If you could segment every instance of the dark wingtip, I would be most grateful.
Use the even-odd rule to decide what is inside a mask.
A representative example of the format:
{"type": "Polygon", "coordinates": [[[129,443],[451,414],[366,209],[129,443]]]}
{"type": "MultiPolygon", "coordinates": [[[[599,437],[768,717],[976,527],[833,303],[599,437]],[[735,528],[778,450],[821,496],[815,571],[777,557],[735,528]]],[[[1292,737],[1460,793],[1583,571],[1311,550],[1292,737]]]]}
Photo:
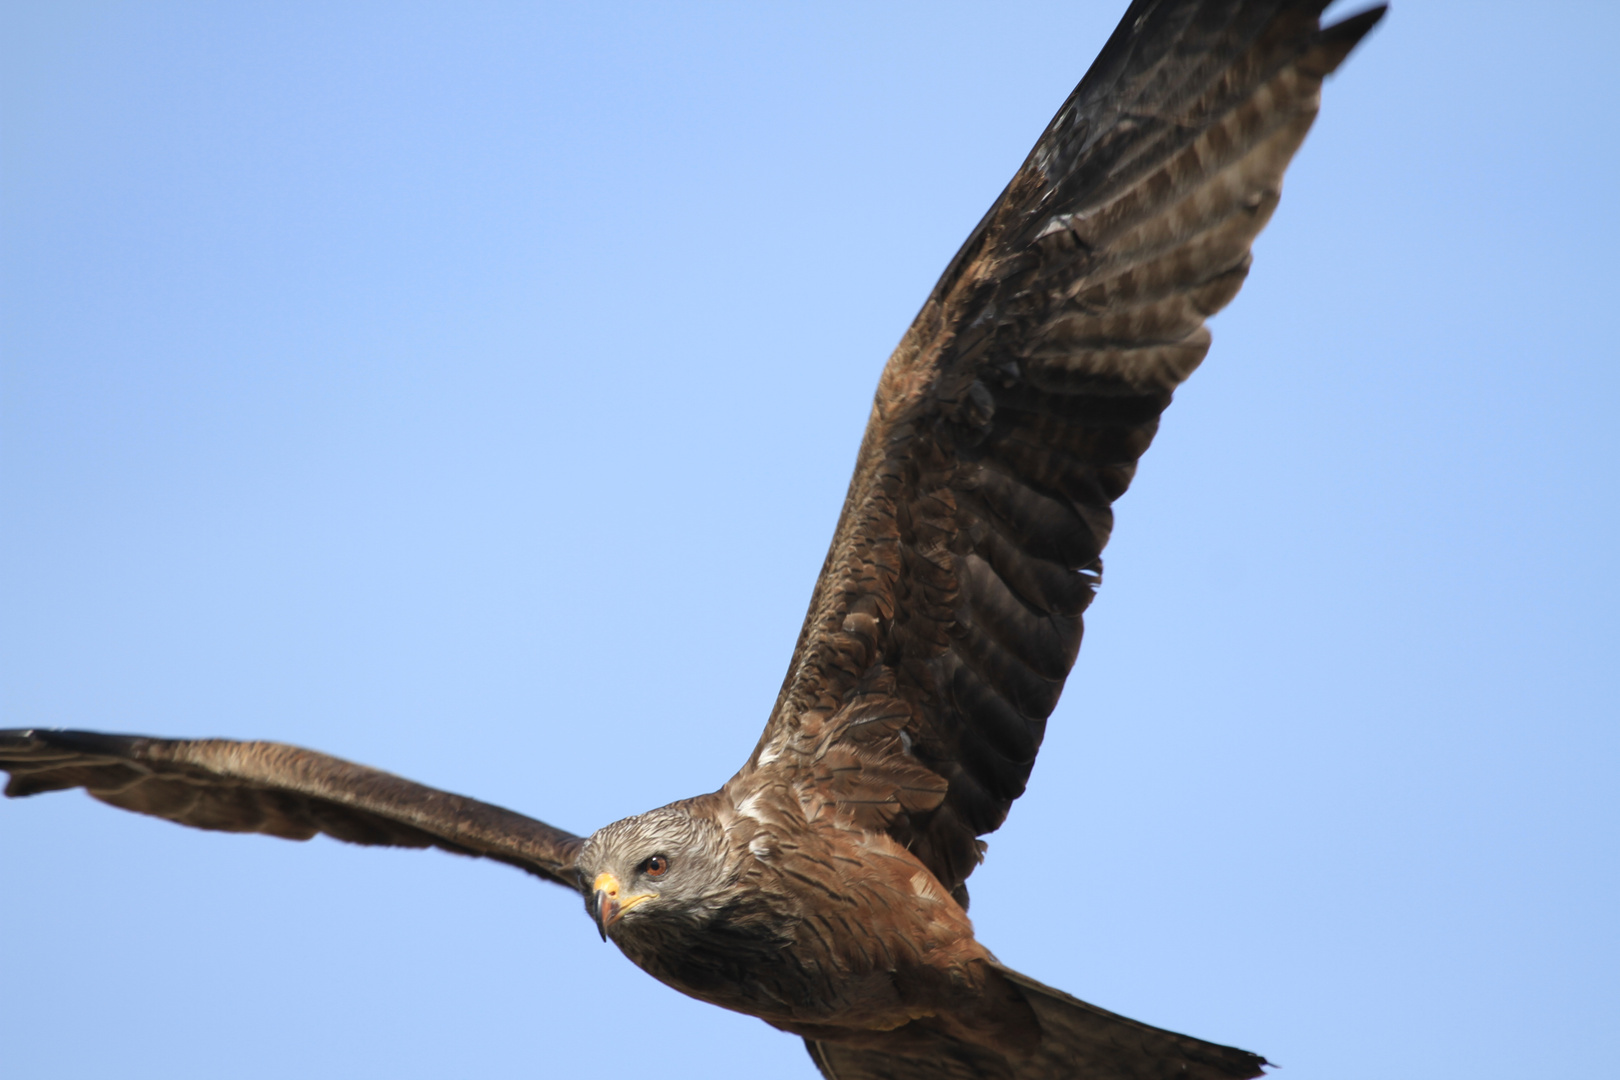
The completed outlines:
{"type": "Polygon", "coordinates": [[[12,774],[2,793],[9,798],[21,798],[43,793],[86,786],[83,775],[72,771],[71,766],[87,764],[87,759],[115,760],[126,756],[129,747],[136,737],[68,729],[42,728],[0,729],[0,770],[12,774]]]}
{"type": "Polygon", "coordinates": [[[1321,32],[1324,37],[1341,35],[1349,37],[1353,43],[1362,37],[1383,18],[1389,8],[1389,4],[1378,4],[1359,12],[1324,28],[1321,32]]]}
{"type": "Polygon", "coordinates": [[[21,798],[58,788],[18,773],[16,769],[34,757],[44,744],[37,729],[0,729],[0,770],[11,774],[2,792],[7,798],[21,798]]]}
{"type": "Polygon", "coordinates": [[[63,728],[20,728],[0,730],[0,761],[7,752],[39,752],[47,750],[120,756],[128,752],[131,746],[142,740],[143,736],[63,728]]]}
{"type": "Polygon", "coordinates": [[[1388,4],[1381,4],[1350,16],[1324,28],[1317,34],[1317,44],[1312,51],[1316,60],[1315,67],[1319,75],[1326,75],[1334,71],[1363,38],[1388,12],[1388,4]]]}

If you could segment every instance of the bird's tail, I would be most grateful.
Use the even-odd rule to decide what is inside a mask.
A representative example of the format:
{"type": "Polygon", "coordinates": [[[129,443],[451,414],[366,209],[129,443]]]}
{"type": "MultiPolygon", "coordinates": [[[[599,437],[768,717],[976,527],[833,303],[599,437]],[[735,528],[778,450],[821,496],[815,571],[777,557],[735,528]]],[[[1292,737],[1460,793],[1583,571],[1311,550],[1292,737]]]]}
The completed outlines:
{"type": "Polygon", "coordinates": [[[1005,1055],[940,1034],[920,1046],[914,1032],[896,1052],[806,1039],[810,1055],[827,1080],[1203,1080],[1245,1080],[1263,1075],[1264,1058],[1252,1053],[1155,1028],[1106,1011],[1003,967],[1000,974],[1020,989],[1040,1023],[1041,1041],[1025,1055],[1005,1055]]]}

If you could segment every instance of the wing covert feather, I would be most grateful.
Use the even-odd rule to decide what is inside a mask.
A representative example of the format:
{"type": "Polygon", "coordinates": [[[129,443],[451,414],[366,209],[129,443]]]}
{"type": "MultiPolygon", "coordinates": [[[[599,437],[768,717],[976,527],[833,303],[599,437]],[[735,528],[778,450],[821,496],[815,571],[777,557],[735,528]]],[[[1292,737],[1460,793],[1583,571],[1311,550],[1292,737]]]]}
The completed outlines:
{"type": "Polygon", "coordinates": [[[1250,265],[1250,245],[1277,205],[1283,172],[1316,117],[1321,84],[1383,13],[1380,7],[1321,29],[1323,1],[1137,0],[1005,190],[952,261],[883,371],[840,520],[775,708],[744,772],[783,768],[814,786],[817,762],[833,751],[865,768],[862,791],[890,784],[893,800],[852,802],[844,811],[862,826],[888,829],[965,900],[961,885],[983,854],[981,835],[998,828],[1023,788],[1082,637],[1082,615],[1099,581],[1115,500],[1126,491],[1175,389],[1201,363],[1211,340],[1204,321],[1236,296],[1250,265]],[[918,804],[919,773],[933,773],[933,796],[918,804]]]}
{"type": "Polygon", "coordinates": [[[0,731],[0,768],[12,774],[4,793],[13,798],[81,786],[101,802],[201,829],[260,833],[304,841],[320,833],[355,844],[439,849],[501,861],[572,889],[579,888],[572,869],[581,838],[508,810],[316,752],[273,742],[165,739],[78,731],[24,730],[0,731]]]}

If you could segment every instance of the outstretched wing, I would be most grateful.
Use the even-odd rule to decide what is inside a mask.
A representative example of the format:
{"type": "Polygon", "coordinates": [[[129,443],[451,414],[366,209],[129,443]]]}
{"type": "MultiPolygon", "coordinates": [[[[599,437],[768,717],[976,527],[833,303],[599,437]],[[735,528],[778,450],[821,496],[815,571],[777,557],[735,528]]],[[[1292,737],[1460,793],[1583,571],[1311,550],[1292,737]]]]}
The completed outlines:
{"type": "Polygon", "coordinates": [[[0,730],[0,768],[12,774],[4,793],[12,798],[78,787],[110,805],[203,829],[261,833],[303,841],[321,833],[355,844],[441,849],[505,862],[576,890],[574,864],[581,838],[519,814],[313,751],[277,743],[224,740],[181,740],[60,730],[0,730]]]}
{"type": "Polygon", "coordinates": [[[775,769],[810,813],[843,813],[888,829],[957,892],[984,849],[976,837],[997,828],[1024,788],[1051,713],[1075,657],[1112,523],[1111,504],[1125,491],[1175,389],[1203,359],[1211,338],[1203,322],[1232,299],[1248,272],[1251,243],[1277,205],[1283,172],[1318,112],[1320,85],[1382,14],[1382,7],[1322,29],[1317,18],[1326,1],[1137,0],[1012,180],[951,263],[885,368],[837,530],[773,714],[741,778],[775,769]]]}

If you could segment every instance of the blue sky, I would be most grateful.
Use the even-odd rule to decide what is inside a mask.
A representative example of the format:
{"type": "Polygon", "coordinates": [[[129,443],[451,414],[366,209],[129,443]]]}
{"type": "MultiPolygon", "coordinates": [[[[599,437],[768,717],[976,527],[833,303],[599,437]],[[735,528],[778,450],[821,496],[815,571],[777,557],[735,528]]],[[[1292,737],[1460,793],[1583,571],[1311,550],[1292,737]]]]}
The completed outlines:
{"type": "MultiPolygon", "coordinates": [[[[879,368],[934,280],[1100,46],[1124,5],[605,5],[6,4],[0,17],[0,713],[3,723],[273,739],[313,746],[581,830],[719,785],[748,754],[773,698],[837,512],[879,368]]],[[[1402,3],[1333,82],[1246,284],[1124,498],[1086,642],[1029,787],[972,883],[978,933],[1005,962],[1114,1011],[1267,1054],[1289,1079],[1602,1075],[1620,1002],[1616,509],[1616,144],[1612,6],[1571,5],[1556,22],[1519,4],[1402,3]]],[[[0,1042],[9,1074],[46,1077],[536,1077],[582,1068],[665,1078],[814,1075],[797,1040],[663,989],[598,940],[573,896],[505,868],[442,855],[199,833],[112,811],[76,793],[0,805],[0,1042]]]]}

